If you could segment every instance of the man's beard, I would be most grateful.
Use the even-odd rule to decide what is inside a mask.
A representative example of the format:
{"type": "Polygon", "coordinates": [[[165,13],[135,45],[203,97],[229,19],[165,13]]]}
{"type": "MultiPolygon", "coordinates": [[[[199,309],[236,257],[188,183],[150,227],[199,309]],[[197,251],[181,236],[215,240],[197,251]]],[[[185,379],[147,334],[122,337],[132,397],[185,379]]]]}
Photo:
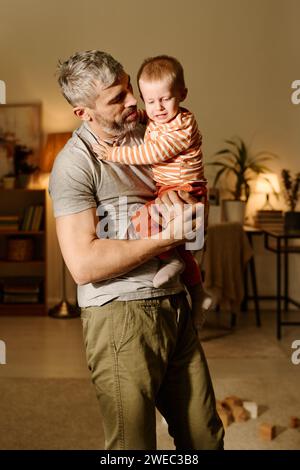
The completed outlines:
{"type": "Polygon", "coordinates": [[[102,128],[102,130],[113,137],[119,137],[124,135],[128,132],[133,130],[136,126],[137,120],[129,122],[126,122],[126,118],[135,111],[136,111],[136,107],[132,107],[127,110],[121,118],[119,122],[114,121],[112,122],[106,119],[101,116],[97,115],[96,120],[97,124],[102,128]]]}

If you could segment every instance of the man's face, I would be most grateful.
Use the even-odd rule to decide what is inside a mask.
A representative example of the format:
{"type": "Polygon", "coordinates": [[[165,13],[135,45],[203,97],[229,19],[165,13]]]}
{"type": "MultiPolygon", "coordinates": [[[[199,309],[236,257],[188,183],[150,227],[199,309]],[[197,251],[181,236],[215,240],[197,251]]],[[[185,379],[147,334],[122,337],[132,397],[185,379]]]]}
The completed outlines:
{"type": "Polygon", "coordinates": [[[95,104],[94,108],[89,108],[90,120],[90,125],[93,131],[100,137],[116,137],[125,134],[136,126],[137,120],[137,102],[134,96],[129,76],[125,73],[124,73],[118,82],[104,89],[103,85],[99,84],[99,94],[95,104]]]}

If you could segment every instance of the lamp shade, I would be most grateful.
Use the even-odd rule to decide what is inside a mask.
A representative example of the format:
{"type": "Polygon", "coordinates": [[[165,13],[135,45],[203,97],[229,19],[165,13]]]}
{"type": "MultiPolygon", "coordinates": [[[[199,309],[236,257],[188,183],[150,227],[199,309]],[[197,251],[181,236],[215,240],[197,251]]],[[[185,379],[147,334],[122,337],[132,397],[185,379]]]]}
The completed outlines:
{"type": "Polygon", "coordinates": [[[256,182],[255,191],[258,193],[268,194],[271,193],[278,193],[280,192],[280,188],[278,179],[277,174],[273,173],[264,173],[260,175],[259,176],[256,182]]]}
{"type": "Polygon", "coordinates": [[[70,138],[72,136],[72,132],[64,132],[62,133],[52,133],[48,134],[45,146],[42,155],[41,164],[40,166],[42,171],[48,173],[51,171],[55,158],[59,152],[70,138]]]}

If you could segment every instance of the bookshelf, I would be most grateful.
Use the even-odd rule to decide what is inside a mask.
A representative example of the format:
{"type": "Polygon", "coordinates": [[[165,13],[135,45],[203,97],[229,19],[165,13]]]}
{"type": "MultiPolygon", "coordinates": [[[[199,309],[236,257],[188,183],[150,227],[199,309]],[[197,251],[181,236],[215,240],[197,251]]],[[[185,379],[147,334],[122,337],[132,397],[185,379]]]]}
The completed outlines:
{"type": "Polygon", "coordinates": [[[46,294],[46,269],[47,265],[46,252],[46,195],[44,189],[6,189],[0,188],[0,315],[47,315],[46,294]]]}

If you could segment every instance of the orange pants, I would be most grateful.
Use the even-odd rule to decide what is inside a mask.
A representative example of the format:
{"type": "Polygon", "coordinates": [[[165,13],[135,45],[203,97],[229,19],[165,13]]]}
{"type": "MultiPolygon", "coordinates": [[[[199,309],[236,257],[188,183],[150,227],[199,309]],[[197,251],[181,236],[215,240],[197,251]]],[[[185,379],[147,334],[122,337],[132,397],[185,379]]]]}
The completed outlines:
{"type": "MultiPolygon", "coordinates": [[[[160,231],[160,227],[151,217],[151,206],[155,204],[155,200],[151,200],[133,215],[131,219],[135,229],[143,238],[157,233],[160,231]]],[[[201,272],[198,265],[191,252],[185,249],[184,245],[180,245],[176,249],[185,264],[185,269],[182,274],[182,280],[188,288],[198,284],[202,284],[201,272]]],[[[164,193],[171,190],[177,191],[181,190],[186,191],[198,198],[199,202],[206,203],[207,197],[207,192],[206,185],[197,183],[193,184],[187,183],[179,186],[175,185],[165,186],[157,185],[158,190],[157,197],[159,197],[164,193]]],[[[167,260],[170,256],[174,255],[175,250],[170,250],[159,255],[158,257],[163,260],[167,260]]]]}

